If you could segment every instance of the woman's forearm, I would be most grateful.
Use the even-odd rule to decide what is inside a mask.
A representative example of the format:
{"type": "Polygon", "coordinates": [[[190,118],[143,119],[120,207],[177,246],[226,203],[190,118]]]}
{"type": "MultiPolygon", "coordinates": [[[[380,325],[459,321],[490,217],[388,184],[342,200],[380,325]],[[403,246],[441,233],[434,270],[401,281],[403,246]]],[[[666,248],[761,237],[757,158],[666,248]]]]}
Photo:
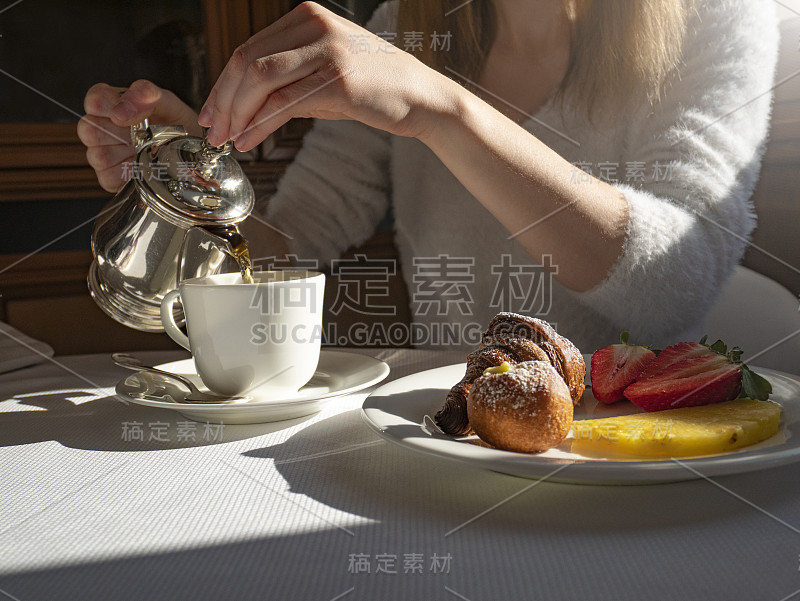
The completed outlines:
{"type": "Polygon", "coordinates": [[[536,261],[541,262],[543,255],[550,255],[558,271],[555,277],[564,285],[576,291],[588,290],[602,280],[619,257],[626,234],[628,221],[627,202],[619,190],[586,174],[576,180],[574,173],[575,167],[504,115],[452,81],[447,90],[449,102],[437,102],[437,112],[431,116],[419,139],[427,145],[478,201],[482,203],[536,261]]]}

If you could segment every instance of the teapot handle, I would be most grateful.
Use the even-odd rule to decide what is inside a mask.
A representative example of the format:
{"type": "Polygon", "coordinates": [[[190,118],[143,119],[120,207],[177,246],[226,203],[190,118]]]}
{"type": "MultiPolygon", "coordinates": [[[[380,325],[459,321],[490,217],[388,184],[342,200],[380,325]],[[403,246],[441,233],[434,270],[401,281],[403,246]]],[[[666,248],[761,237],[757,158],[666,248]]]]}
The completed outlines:
{"type": "Polygon", "coordinates": [[[162,125],[156,124],[150,125],[149,120],[146,118],[134,125],[130,129],[131,141],[137,154],[147,144],[159,142],[165,142],[178,136],[186,136],[187,132],[182,126],[174,125],[162,125]]]}
{"type": "Polygon", "coordinates": [[[150,136],[148,133],[149,124],[149,120],[146,118],[140,122],[131,126],[130,130],[131,140],[135,151],[138,152],[147,141],[149,140],[150,136]]]}

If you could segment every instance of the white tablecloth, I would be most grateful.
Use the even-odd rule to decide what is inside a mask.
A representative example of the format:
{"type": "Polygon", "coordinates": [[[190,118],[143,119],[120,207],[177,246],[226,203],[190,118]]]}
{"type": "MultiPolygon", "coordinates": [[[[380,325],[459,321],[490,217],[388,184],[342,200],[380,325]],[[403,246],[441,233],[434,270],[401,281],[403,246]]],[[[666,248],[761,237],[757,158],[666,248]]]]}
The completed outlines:
{"type": "MultiPolygon", "coordinates": [[[[315,416],[276,424],[206,428],[169,411],[123,404],[113,398],[113,386],[124,374],[106,355],[67,357],[0,376],[0,599],[37,600],[216,599],[383,600],[400,599],[480,601],[526,599],[781,601],[800,598],[800,465],[751,474],[655,486],[599,487],[529,481],[419,455],[380,440],[362,421],[359,408],[367,392],[339,398],[315,416]]],[[[371,352],[392,366],[391,378],[461,360],[461,354],[388,350],[371,352]]],[[[177,352],[140,354],[155,363],[181,358],[177,352]]]]}

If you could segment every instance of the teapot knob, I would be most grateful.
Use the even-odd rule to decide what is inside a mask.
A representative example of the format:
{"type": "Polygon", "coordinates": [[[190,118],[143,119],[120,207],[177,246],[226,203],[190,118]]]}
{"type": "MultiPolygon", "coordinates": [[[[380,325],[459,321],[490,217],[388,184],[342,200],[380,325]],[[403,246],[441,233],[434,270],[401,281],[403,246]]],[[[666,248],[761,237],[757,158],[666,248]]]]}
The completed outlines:
{"type": "Polygon", "coordinates": [[[213,163],[217,158],[230,154],[233,148],[231,140],[227,141],[222,146],[213,146],[208,143],[206,138],[204,137],[202,141],[201,147],[196,156],[199,162],[208,164],[209,163],[213,163]]]}

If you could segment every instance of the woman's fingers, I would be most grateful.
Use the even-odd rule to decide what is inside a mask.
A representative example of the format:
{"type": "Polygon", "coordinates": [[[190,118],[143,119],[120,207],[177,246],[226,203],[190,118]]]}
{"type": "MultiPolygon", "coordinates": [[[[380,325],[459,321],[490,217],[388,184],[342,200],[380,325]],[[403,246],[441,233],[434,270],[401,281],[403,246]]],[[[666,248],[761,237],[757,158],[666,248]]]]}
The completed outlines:
{"type": "Polygon", "coordinates": [[[278,21],[276,25],[286,19],[281,28],[263,30],[236,49],[220,75],[201,113],[201,123],[211,125],[207,138],[210,144],[219,145],[234,137],[231,126],[231,116],[234,99],[238,102],[237,94],[246,78],[262,80],[264,74],[259,60],[307,46],[319,40],[334,27],[331,13],[312,3],[305,3],[278,21]]]}
{"type": "Polygon", "coordinates": [[[183,126],[189,132],[195,134],[201,134],[196,117],[192,109],[171,92],[163,89],[147,80],[136,80],[118,98],[117,102],[111,109],[109,115],[114,123],[121,126],[129,126],[134,125],[146,118],[150,119],[153,123],[159,123],[183,126]]]}
{"type": "Polygon", "coordinates": [[[108,118],[87,114],[78,122],[77,131],[79,138],[84,145],[88,147],[115,145],[125,146],[130,144],[130,132],[129,128],[115,125],[108,118]]]}
{"type": "Polygon", "coordinates": [[[86,153],[87,161],[97,172],[108,169],[124,162],[133,160],[133,155],[131,147],[118,144],[114,145],[109,145],[88,147],[86,153]]]}
{"type": "Polygon", "coordinates": [[[104,83],[99,83],[94,85],[88,90],[84,100],[84,110],[87,115],[91,115],[105,117],[109,117],[111,109],[120,100],[120,94],[125,91],[125,88],[111,86],[104,83]]]}
{"type": "Polygon", "coordinates": [[[89,165],[95,170],[99,183],[106,191],[116,192],[127,179],[124,167],[125,162],[132,162],[134,158],[133,146],[130,142],[130,128],[113,125],[110,119],[86,114],[78,123],[78,134],[83,144],[87,147],[86,155],[89,165]]]}
{"type": "Polygon", "coordinates": [[[171,92],[164,90],[145,80],[138,80],[128,88],[111,87],[106,84],[96,84],[88,91],[84,100],[84,107],[87,114],[78,122],[78,136],[87,147],[115,145],[130,145],[130,127],[148,117],[153,123],[160,123],[181,125],[191,133],[201,135],[201,130],[191,109],[171,92]]]}
{"type": "Polygon", "coordinates": [[[126,173],[125,164],[126,160],[101,170],[96,170],[96,174],[98,181],[103,189],[111,193],[116,193],[130,178],[130,173],[126,173]]]}
{"type": "Polygon", "coordinates": [[[327,119],[354,119],[391,133],[413,136],[420,130],[419,115],[436,114],[428,109],[436,97],[437,80],[429,75],[434,72],[406,53],[388,46],[373,53],[353,53],[350,47],[355,36],[371,36],[379,49],[381,40],[364,29],[312,3],[305,3],[290,13],[296,21],[279,30],[264,30],[238,48],[218,79],[199,118],[202,125],[211,125],[207,138],[210,144],[219,145],[232,138],[238,150],[249,150],[292,117],[317,117],[327,119]]]}
{"type": "MultiPolygon", "coordinates": [[[[319,11],[319,6],[306,2],[257,33],[248,40],[248,43],[259,44],[263,41],[295,24],[299,20],[306,17],[304,13],[308,10],[308,3],[313,5],[312,11],[319,11]]],[[[216,91],[217,85],[215,84],[211,91],[198,116],[198,123],[204,127],[210,127],[212,124],[212,118],[216,101],[216,91]]],[[[228,66],[227,65],[218,79],[218,84],[228,66]]]]}
{"type": "MultiPolygon", "coordinates": [[[[274,35],[285,30],[300,20],[306,18],[311,12],[318,12],[322,9],[317,5],[309,2],[304,2],[296,8],[276,21],[257,33],[248,40],[248,43],[258,44],[274,35]]],[[[217,85],[215,85],[208,98],[201,109],[198,119],[202,126],[207,127],[211,126],[211,118],[213,114],[216,95],[215,90],[217,85]]],[[[222,78],[222,73],[217,81],[222,78]]]]}
{"type": "Polygon", "coordinates": [[[121,94],[126,88],[113,87],[103,83],[98,83],[91,87],[84,98],[84,109],[86,114],[78,123],[77,132],[82,143],[88,147],[118,144],[124,145],[130,143],[130,134],[128,129],[114,124],[109,118],[112,109],[119,101],[121,94]]]}
{"type": "Polygon", "coordinates": [[[260,143],[268,136],[284,124],[294,117],[317,116],[325,118],[325,115],[315,114],[315,108],[319,106],[321,98],[328,86],[335,83],[336,79],[328,79],[319,72],[313,74],[299,81],[278,89],[269,96],[239,137],[234,140],[235,147],[241,151],[249,151],[260,143]]]}
{"type": "Polygon", "coordinates": [[[144,80],[136,80],[120,96],[117,102],[111,109],[109,116],[114,123],[121,126],[129,126],[137,124],[146,118],[150,118],[161,100],[162,90],[150,81],[144,80]]]}
{"type": "Polygon", "coordinates": [[[242,133],[271,94],[277,90],[306,78],[316,71],[319,62],[307,47],[296,50],[275,54],[257,59],[251,64],[236,91],[232,105],[230,123],[230,138],[235,139],[242,133]]]}
{"type": "Polygon", "coordinates": [[[213,87],[204,105],[201,109],[198,115],[198,122],[202,127],[209,128],[211,125],[214,111],[213,108],[216,102],[216,88],[213,87]]]}
{"type": "Polygon", "coordinates": [[[148,117],[153,123],[181,125],[191,134],[202,135],[202,131],[191,108],[171,92],[162,89],[147,80],[137,80],[127,88],[116,87],[101,83],[92,86],[85,96],[84,107],[87,114],[78,122],[77,131],[79,138],[87,148],[87,161],[95,170],[100,185],[109,192],[116,192],[131,175],[131,170],[125,167],[134,160],[134,150],[131,141],[130,127],[148,117]]]}

